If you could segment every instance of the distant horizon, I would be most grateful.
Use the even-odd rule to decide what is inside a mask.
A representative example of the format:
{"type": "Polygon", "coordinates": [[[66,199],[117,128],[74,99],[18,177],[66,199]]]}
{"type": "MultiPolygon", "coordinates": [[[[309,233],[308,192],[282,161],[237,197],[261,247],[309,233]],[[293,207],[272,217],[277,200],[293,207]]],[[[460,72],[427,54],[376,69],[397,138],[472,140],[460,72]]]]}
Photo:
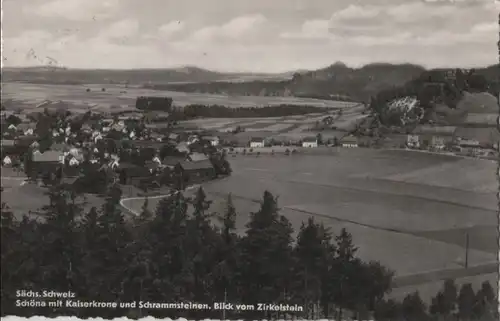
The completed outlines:
{"type": "Polygon", "coordinates": [[[2,66],[2,69],[52,69],[70,70],[81,71],[145,71],[149,70],[154,71],[162,71],[160,70],[171,71],[185,69],[196,69],[207,72],[211,72],[225,74],[251,74],[276,75],[297,72],[310,72],[318,70],[325,69],[340,63],[344,64],[348,68],[356,70],[369,66],[378,65],[383,65],[402,66],[406,65],[411,66],[420,67],[426,70],[453,69],[483,69],[493,67],[499,65],[499,63],[495,63],[481,66],[442,66],[430,67],[419,64],[411,63],[374,62],[361,65],[354,66],[338,61],[328,65],[324,65],[314,69],[292,69],[274,72],[266,72],[246,70],[219,70],[193,65],[185,65],[170,67],[124,68],[89,68],[65,67],[46,65],[20,66],[2,66]]]}
{"type": "Polygon", "coordinates": [[[20,67],[55,66],[86,70],[125,70],[182,68],[176,66],[191,66],[223,73],[246,73],[277,74],[298,70],[315,70],[330,65],[332,61],[340,61],[354,68],[379,61],[395,64],[416,64],[428,69],[443,68],[475,68],[498,63],[498,12],[500,8],[500,1],[425,2],[420,0],[272,0],[212,0],[208,1],[190,0],[145,0],[139,5],[136,0],[32,0],[28,1],[4,1],[2,28],[3,43],[2,62],[5,67],[20,67]]]}

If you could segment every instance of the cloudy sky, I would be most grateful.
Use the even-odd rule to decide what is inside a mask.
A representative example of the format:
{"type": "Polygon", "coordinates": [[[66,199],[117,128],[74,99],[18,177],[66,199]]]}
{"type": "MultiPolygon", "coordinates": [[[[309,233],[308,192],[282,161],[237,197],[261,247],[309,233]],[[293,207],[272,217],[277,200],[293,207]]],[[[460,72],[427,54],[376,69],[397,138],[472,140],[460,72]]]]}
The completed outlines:
{"type": "Polygon", "coordinates": [[[279,72],[300,69],[311,69],[326,66],[338,61],[354,66],[375,62],[410,62],[432,67],[441,66],[474,67],[498,63],[498,15],[500,5],[491,0],[271,0],[3,0],[3,46],[2,59],[5,66],[25,66],[55,64],[75,68],[110,68],[117,69],[173,67],[191,65],[221,71],[279,72]]]}

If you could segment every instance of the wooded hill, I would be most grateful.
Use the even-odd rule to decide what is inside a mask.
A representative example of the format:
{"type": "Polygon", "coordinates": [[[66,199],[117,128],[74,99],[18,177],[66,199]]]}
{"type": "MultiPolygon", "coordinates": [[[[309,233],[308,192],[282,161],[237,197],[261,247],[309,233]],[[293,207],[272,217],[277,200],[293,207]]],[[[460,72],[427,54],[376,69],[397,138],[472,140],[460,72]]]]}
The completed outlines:
{"type": "MultiPolygon", "coordinates": [[[[427,70],[423,67],[417,65],[407,64],[396,65],[383,63],[371,64],[358,68],[351,68],[341,63],[336,63],[326,68],[302,73],[295,73],[291,80],[275,81],[266,81],[260,80],[236,83],[223,81],[199,83],[169,84],[153,84],[146,86],[153,89],[200,93],[206,93],[236,95],[277,96],[293,96],[339,100],[349,100],[369,102],[371,97],[381,91],[401,86],[416,79],[427,73],[441,73],[452,72],[457,69],[427,70]]],[[[483,77],[494,87],[498,89],[498,65],[475,70],[476,74],[483,77]]]]}

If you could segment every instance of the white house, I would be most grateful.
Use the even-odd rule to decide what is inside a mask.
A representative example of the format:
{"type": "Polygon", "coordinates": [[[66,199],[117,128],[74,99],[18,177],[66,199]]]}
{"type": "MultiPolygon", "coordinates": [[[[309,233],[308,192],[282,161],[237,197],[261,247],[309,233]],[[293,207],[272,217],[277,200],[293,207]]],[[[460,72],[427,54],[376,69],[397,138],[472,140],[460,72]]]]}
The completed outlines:
{"type": "Polygon", "coordinates": [[[103,139],[102,135],[98,134],[100,135],[98,135],[95,137],[94,138],[94,143],[98,143],[96,142],[100,140],[103,139]]]}
{"type": "Polygon", "coordinates": [[[358,141],[356,137],[349,135],[350,136],[346,136],[341,139],[341,146],[345,148],[354,148],[358,147],[358,141]]]}
{"type": "Polygon", "coordinates": [[[79,161],[74,157],[71,157],[69,161],[69,166],[75,166],[79,165],[79,161]]]}
{"type": "Polygon", "coordinates": [[[114,169],[118,167],[119,167],[119,161],[115,159],[111,161],[110,161],[108,165],[110,168],[114,169]]]}
{"type": "Polygon", "coordinates": [[[219,145],[220,144],[220,140],[219,137],[215,136],[205,136],[204,135],[203,140],[209,141],[212,146],[214,146],[214,147],[219,145]]]}
{"type": "Polygon", "coordinates": [[[12,161],[10,157],[8,156],[6,156],[3,160],[3,164],[4,166],[8,166],[12,164],[12,161]]]}
{"type": "Polygon", "coordinates": [[[436,149],[437,150],[443,150],[445,147],[445,141],[444,137],[440,136],[432,136],[431,140],[431,144],[432,148],[436,149]]]}
{"type": "Polygon", "coordinates": [[[419,135],[411,135],[411,134],[407,136],[407,146],[410,148],[419,148],[420,146],[420,139],[419,135]]]}
{"type": "Polygon", "coordinates": [[[198,141],[199,141],[199,140],[198,136],[194,135],[190,136],[189,136],[187,140],[187,142],[189,145],[194,143],[198,141]]]}
{"type": "Polygon", "coordinates": [[[309,138],[305,138],[302,143],[302,147],[309,148],[314,148],[318,147],[318,141],[316,137],[307,137],[309,138]]]}
{"type": "Polygon", "coordinates": [[[265,140],[262,138],[252,138],[250,141],[250,147],[253,148],[261,148],[265,146],[265,140]]]}
{"type": "Polygon", "coordinates": [[[34,133],[34,129],[32,128],[28,128],[25,132],[24,130],[24,135],[27,136],[33,135],[34,133]]]}

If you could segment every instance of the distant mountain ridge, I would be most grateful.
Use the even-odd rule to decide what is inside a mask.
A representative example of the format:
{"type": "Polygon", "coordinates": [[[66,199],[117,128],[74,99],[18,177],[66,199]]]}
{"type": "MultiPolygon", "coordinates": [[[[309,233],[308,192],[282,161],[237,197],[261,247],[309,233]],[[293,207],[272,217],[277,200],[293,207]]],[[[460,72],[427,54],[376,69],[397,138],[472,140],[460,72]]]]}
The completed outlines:
{"type": "MultiPolygon", "coordinates": [[[[335,100],[339,99],[359,101],[367,103],[379,92],[402,86],[417,79],[425,79],[427,74],[437,73],[443,75],[454,72],[457,68],[445,68],[428,70],[420,65],[406,64],[374,63],[357,68],[352,68],[340,62],[338,62],[325,68],[311,71],[293,73],[291,79],[276,81],[256,80],[245,82],[236,83],[221,81],[216,82],[152,85],[147,87],[153,89],[185,92],[251,96],[293,96],[335,100]]],[[[498,65],[476,69],[474,73],[486,79],[491,85],[494,91],[498,86],[498,65]]]]}
{"type": "Polygon", "coordinates": [[[232,73],[212,71],[192,66],[182,66],[177,68],[155,69],[126,69],[122,70],[114,69],[76,69],[52,66],[36,66],[34,67],[7,67],[2,70],[3,81],[8,82],[20,82],[54,84],[126,84],[135,85],[156,84],[200,82],[227,81],[243,81],[257,79],[282,79],[291,78],[293,72],[278,74],[253,73],[237,72],[232,73]]]}
{"type": "MultiPolygon", "coordinates": [[[[193,66],[165,69],[95,70],[72,69],[53,67],[13,68],[3,68],[3,82],[14,81],[51,84],[126,84],[160,90],[166,90],[193,93],[205,93],[242,96],[292,96],[336,100],[348,100],[361,101],[367,103],[380,92],[403,86],[416,79],[423,83],[428,83],[437,73],[441,77],[448,72],[458,70],[454,68],[445,68],[428,70],[422,66],[411,64],[373,63],[357,68],[352,68],[341,62],[337,62],[329,66],[311,71],[293,71],[277,74],[235,72],[229,73],[208,70],[193,66]]],[[[476,69],[475,73],[485,79],[492,86],[492,92],[498,91],[498,80],[499,64],[490,67],[476,69]]]]}

